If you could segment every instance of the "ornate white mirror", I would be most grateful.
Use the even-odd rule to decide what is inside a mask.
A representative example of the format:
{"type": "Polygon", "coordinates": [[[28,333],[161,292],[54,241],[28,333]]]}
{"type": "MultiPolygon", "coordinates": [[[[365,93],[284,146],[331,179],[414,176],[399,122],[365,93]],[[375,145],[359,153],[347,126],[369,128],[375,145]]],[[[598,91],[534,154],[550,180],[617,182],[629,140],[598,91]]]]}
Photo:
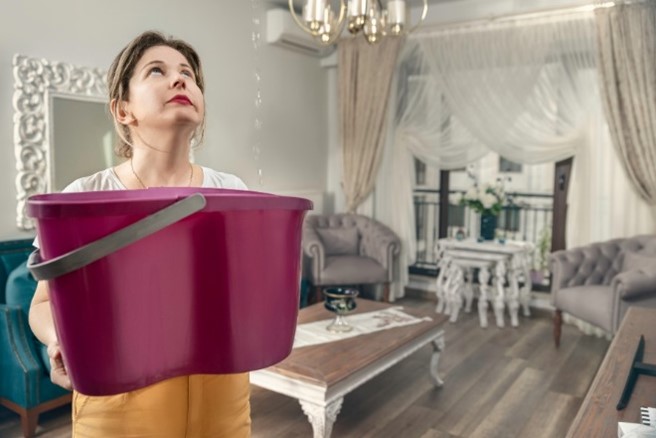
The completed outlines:
{"type": "Polygon", "coordinates": [[[13,96],[14,116],[14,140],[17,174],[16,180],[17,198],[17,224],[20,229],[29,230],[34,228],[33,222],[25,213],[26,200],[31,195],[61,190],[76,178],[90,174],[114,164],[113,146],[114,142],[112,123],[107,107],[107,95],[106,72],[101,69],[81,67],[63,63],[15,55],[13,61],[15,91],[13,96]]]}

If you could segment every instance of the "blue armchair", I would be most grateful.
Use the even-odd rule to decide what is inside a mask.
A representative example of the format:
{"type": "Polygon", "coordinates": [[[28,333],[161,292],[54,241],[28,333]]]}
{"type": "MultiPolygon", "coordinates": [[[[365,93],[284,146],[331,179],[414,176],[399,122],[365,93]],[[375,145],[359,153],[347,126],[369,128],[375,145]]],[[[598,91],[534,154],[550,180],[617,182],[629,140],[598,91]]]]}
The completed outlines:
{"type": "Polygon", "coordinates": [[[33,249],[31,239],[0,242],[0,404],[19,414],[24,437],[34,436],[39,414],[71,402],[71,393],[51,382],[49,376],[49,363],[45,347],[33,335],[28,324],[28,310],[37,284],[26,267],[27,256],[33,249]]]}

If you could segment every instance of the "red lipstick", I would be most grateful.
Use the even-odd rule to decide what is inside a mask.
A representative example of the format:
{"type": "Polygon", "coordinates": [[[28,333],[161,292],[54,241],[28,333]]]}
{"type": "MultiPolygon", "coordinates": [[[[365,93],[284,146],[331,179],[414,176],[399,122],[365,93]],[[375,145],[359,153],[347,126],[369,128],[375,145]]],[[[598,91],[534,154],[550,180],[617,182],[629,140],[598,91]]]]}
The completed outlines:
{"type": "Polygon", "coordinates": [[[175,96],[168,101],[170,103],[176,103],[186,105],[192,105],[192,103],[190,99],[186,96],[181,94],[175,96]]]}

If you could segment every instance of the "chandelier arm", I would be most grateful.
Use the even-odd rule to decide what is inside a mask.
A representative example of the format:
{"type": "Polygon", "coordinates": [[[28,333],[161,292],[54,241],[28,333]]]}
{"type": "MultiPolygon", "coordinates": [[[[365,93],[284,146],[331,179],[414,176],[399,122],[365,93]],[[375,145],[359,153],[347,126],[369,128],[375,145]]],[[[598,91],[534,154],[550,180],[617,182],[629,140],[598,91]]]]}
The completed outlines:
{"type": "Polygon", "coordinates": [[[304,24],[298,17],[295,11],[294,6],[294,1],[292,0],[288,0],[288,3],[291,15],[294,20],[299,27],[304,31],[312,35],[313,36],[319,36],[318,32],[314,31],[304,24]]]}
{"type": "Polygon", "coordinates": [[[345,0],[340,0],[340,11],[336,27],[336,31],[333,34],[328,41],[324,42],[320,41],[321,44],[328,46],[334,44],[341,35],[343,31],[344,26],[346,22],[346,12],[347,8],[346,5],[345,0]]]}
{"type": "Polygon", "coordinates": [[[407,34],[413,32],[424,22],[427,15],[428,7],[428,0],[423,0],[423,8],[421,17],[417,24],[415,25],[407,31],[407,34]]]}

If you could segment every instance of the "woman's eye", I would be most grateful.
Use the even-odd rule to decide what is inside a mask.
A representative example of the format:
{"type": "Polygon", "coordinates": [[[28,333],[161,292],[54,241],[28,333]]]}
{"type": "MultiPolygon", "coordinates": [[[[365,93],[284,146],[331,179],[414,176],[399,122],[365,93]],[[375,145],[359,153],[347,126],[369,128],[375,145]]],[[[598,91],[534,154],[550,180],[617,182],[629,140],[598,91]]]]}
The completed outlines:
{"type": "Polygon", "coordinates": [[[163,72],[161,68],[159,67],[152,67],[149,71],[149,75],[157,74],[158,75],[163,74],[163,72]]]}
{"type": "Polygon", "coordinates": [[[192,79],[194,79],[194,76],[192,72],[188,70],[184,70],[180,73],[192,79]]]}

